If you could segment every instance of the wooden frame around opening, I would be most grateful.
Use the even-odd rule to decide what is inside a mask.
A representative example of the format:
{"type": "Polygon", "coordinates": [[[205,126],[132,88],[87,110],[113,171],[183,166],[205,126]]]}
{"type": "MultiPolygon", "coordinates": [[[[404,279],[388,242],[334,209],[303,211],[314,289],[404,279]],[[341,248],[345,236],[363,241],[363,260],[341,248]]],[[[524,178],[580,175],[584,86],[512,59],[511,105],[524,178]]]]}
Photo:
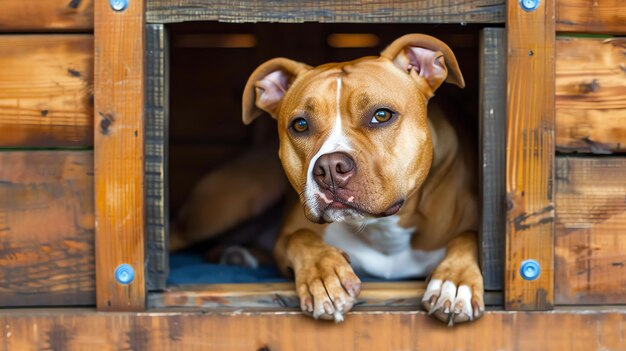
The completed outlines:
{"type": "MultiPolygon", "coordinates": [[[[146,309],[146,290],[164,290],[167,273],[167,241],[167,154],[166,150],[167,132],[167,39],[166,28],[163,24],[153,23],[143,26],[143,2],[135,2],[124,12],[116,13],[104,5],[97,6],[96,23],[96,91],[101,93],[96,98],[96,170],[98,174],[96,182],[98,261],[98,308],[107,310],[146,309]],[[117,284],[112,273],[118,264],[130,262],[136,269],[136,279],[129,285],[117,284]],[[115,67],[131,68],[133,87],[146,87],[130,91],[113,89],[123,81],[127,81],[128,76],[116,76],[115,67]],[[141,48],[146,54],[145,60],[133,60],[128,48],[141,48]],[[119,190],[120,182],[127,182],[133,179],[133,191],[121,194],[119,190]],[[108,159],[126,162],[126,173],[118,167],[104,168],[111,165],[108,159]],[[115,39],[125,43],[130,32],[134,38],[129,45],[120,45],[115,39]],[[141,141],[143,146],[129,149],[128,141],[137,142],[141,141]],[[145,109],[145,121],[142,113],[135,110],[137,104],[145,109]],[[112,195],[121,196],[112,203],[106,202],[112,195]],[[145,72],[144,79],[137,78],[138,72],[145,72]],[[125,175],[133,168],[132,178],[125,175]],[[144,262],[145,255],[146,269],[137,261],[144,262]],[[121,65],[120,61],[128,62],[132,65],[121,65]],[[117,151],[126,153],[113,157],[117,151]],[[137,28],[137,22],[142,23],[142,28],[137,28]]],[[[338,12],[328,18],[324,17],[321,21],[363,22],[369,12],[365,11],[362,17],[350,17],[338,12]]],[[[485,0],[495,7],[485,22],[500,22],[504,19],[498,14],[503,5],[502,0],[485,0]]],[[[148,1],[148,17],[154,22],[166,2],[148,1]]],[[[431,17],[403,17],[405,22],[425,22],[437,17],[431,13],[431,17]]],[[[482,260],[487,265],[498,264],[498,259],[491,258],[482,260]]],[[[465,14],[469,22],[481,22],[481,18],[465,14]]],[[[495,274],[491,286],[497,288],[502,286],[495,274]]],[[[490,211],[499,211],[498,206],[494,206],[482,214],[488,216],[490,211]]],[[[381,22],[383,18],[375,16],[376,9],[372,8],[371,16],[381,22]]],[[[177,19],[182,22],[193,18],[181,16],[177,19]]],[[[488,235],[501,235],[496,229],[488,235]]],[[[492,92],[489,103],[496,103],[492,92]]],[[[489,106],[483,105],[482,111],[490,111],[489,106]]],[[[441,7],[442,15],[449,8],[441,7]]],[[[486,152],[497,152],[497,147],[486,152]]],[[[488,35],[501,35],[491,31],[488,35]]],[[[494,70],[493,74],[503,74],[494,70]]]]}

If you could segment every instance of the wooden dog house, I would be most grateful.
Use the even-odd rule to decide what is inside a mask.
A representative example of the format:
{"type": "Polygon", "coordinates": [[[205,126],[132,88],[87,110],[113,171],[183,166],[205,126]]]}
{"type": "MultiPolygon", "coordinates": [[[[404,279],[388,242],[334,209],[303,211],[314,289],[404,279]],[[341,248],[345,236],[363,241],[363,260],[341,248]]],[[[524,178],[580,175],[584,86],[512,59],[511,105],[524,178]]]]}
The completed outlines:
{"type": "Polygon", "coordinates": [[[81,0],[49,0],[34,2],[0,1],[0,299],[3,349],[16,350],[198,349],[304,350],[309,349],[566,349],[626,349],[626,156],[626,39],[626,5],[620,0],[541,0],[339,1],[81,0]],[[455,24],[452,34],[473,33],[476,39],[480,138],[482,213],[482,261],[490,309],[478,322],[448,329],[419,310],[417,302],[424,288],[422,283],[373,283],[364,287],[361,306],[341,325],[313,321],[300,315],[290,284],[189,286],[167,288],[168,156],[171,39],[178,35],[188,35],[197,28],[185,22],[268,23],[346,23],[455,24]],[[530,259],[541,274],[522,273],[530,259]]]}

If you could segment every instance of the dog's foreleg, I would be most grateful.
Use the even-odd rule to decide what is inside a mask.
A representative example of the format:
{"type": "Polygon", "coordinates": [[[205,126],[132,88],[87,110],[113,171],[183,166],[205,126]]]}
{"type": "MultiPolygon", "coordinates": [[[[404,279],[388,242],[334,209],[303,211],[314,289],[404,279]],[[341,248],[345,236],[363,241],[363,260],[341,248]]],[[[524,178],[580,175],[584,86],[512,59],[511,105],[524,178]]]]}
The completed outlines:
{"type": "Polygon", "coordinates": [[[283,272],[294,271],[296,291],[299,297],[301,310],[305,313],[311,315],[316,319],[327,319],[343,322],[344,314],[352,308],[360,291],[361,285],[360,280],[353,271],[346,254],[340,250],[325,243],[320,234],[308,229],[303,229],[281,235],[276,245],[275,254],[279,266],[283,272]]]}
{"type": "Polygon", "coordinates": [[[422,304],[427,311],[450,325],[456,323],[469,321],[480,317],[484,313],[483,286],[483,280],[478,262],[477,233],[473,232],[463,232],[456,237],[447,245],[446,256],[432,274],[425,293],[422,299],[422,304]]]}

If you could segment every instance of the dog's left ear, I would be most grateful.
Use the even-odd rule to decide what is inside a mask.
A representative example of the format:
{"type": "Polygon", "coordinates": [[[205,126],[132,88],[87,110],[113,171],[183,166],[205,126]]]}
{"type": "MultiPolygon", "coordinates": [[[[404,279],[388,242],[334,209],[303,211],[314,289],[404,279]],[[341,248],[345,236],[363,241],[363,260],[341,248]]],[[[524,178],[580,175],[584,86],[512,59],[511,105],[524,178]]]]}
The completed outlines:
{"type": "Polygon", "coordinates": [[[430,88],[430,92],[425,92],[431,97],[436,89],[445,81],[463,88],[465,85],[464,80],[455,57],[452,51],[445,43],[431,36],[420,34],[408,34],[397,39],[382,52],[381,57],[385,58],[393,62],[398,68],[411,75],[415,74],[424,79],[430,88]]]}

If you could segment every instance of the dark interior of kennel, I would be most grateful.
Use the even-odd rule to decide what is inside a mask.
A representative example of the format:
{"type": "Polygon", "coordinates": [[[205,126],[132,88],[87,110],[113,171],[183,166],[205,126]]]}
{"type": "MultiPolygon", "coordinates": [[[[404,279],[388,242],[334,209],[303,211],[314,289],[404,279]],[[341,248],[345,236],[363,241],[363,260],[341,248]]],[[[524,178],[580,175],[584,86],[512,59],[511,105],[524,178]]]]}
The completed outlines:
{"type": "MultiPolygon", "coordinates": [[[[205,22],[169,25],[169,70],[170,88],[169,155],[169,203],[170,221],[174,222],[180,209],[193,187],[203,176],[230,161],[252,146],[256,124],[264,124],[274,131],[275,123],[265,115],[248,127],[241,122],[241,99],[243,88],[250,73],[263,62],[274,57],[286,57],[312,65],[350,60],[364,56],[376,55],[396,38],[408,33],[423,33],[435,36],[447,43],[455,53],[466,82],[465,89],[443,84],[433,99],[459,108],[459,118],[453,122],[459,127],[471,130],[478,137],[479,93],[479,32],[482,26],[472,25],[325,24],[310,23],[302,24],[233,24],[205,22]]],[[[279,202],[261,216],[228,231],[222,236],[198,244],[189,249],[173,254],[170,258],[169,284],[190,284],[282,281],[272,267],[255,270],[216,265],[216,246],[222,244],[249,244],[229,241],[233,233],[275,230],[280,220],[283,203],[279,202]]]]}

